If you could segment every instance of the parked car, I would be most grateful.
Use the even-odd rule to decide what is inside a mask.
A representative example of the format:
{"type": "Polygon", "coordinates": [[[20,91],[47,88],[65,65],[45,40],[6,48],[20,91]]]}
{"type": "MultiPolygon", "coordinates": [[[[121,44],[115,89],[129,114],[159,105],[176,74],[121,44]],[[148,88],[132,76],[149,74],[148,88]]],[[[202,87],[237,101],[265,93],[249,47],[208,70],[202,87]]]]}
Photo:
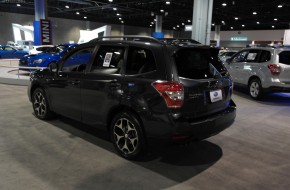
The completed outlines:
{"type": "Polygon", "coordinates": [[[52,45],[42,45],[38,46],[33,46],[31,50],[29,51],[29,55],[35,55],[43,52],[44,51],[48,50],[50,48],[55,47],[52,45]]]}
{"type": "Polygon", "coordinates": [[[176,43],[168,45],[154,38],[148,37],[134,37],[123,36],[124,40],[105,40],[97,39],[76,47],[58,62],[51,64],[49,68],[31,73],[31,83],[28,88],[28,96],[32,103],[35,116],[41,119],[49,119],[56,113],[75,120],[107,130],[118,153],[125,158],[132,159],[143,154],[147,146],[157,145],[154,143],[201,140],[217,134],[231,125],[235,119],[236,107],[231,98],[233,85],[231,78],[223,65],[218,59],[218,49],[199,45],[180,45],[176,43]]]}
{"type": "Polygon", "coordinates": [[[250,96],[254,99],[258,99],[262,98],[263,94],[273,92],[290,92],[290,48],[280,48],[258,47],[253,48],[249,48],[242,50],[237,53],[231,58],[227,60],[227,66],[228,70],[233,78],[235,84],[242,85],[246,85],[248,88],[250,96]]]}
{"type": "Polygon", "coordinates": [[[18,59],[23,57],[24,56],[28,54],[27,52],[20,50],[18,50],[10,46],[5,46],[7,45],[1,46],[0,44],[0,59],[5,59],[18,58],[18,59]]]}
{"type": "Polygon", "coordinates": [[[219,57],[222,62],[225,63],[227,59],[231,58],[231,56],[232,56],[239,51],[235,50],[227,50],[229,51],[225,51],[219,54],[219,57]]]}
{"type": "Polygon", "coordinates": [[[19,66],[23,68],[20,69],[25,70],[30,70],[32,69],[27,69],[24,67],[48,67],[51,63],[56,62],[61,59],[61,57],[65,55],[68,51],[77,46],[79,44],[62,44],[48,49],[42,53],[35,55],[31,55],[23,57],[19,62],[19,66]]]}

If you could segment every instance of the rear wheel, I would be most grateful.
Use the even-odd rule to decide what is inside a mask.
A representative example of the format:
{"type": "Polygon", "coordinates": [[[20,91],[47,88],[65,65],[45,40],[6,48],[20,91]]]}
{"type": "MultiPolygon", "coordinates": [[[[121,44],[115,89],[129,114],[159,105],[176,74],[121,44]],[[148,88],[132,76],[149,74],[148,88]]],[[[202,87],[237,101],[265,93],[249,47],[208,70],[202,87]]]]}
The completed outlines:
{"type": "Polygon", "coordinates": [[[33,109],[36,117],[40,119],[44,120],[52,118],[53,114],[53,113],[50,109],[46,95],[43,89],[39,88],[38,88],[33,92],[32,99],[33,109]]]}
{"type": "Polygon", "coordinates": [[[141,124],[135,115],[135,114],[125,111],[127,112],[122,112],[116,115],[112,121],[110,129],[111,137],[111,138],[116,149],[121,156],[127,159],[134,159],[141,155],[143,153],[144,153],[145,144],[143,132],[141,128],[141,124]]]}
{"type": "Polygon", "coordinates": [[[249,84],[249,93],[251,97],[252,98],[258,100],[256,99],[261,99],[263,95],[263,92],[261,83],[259,79],[252,79],[249,84]]]}

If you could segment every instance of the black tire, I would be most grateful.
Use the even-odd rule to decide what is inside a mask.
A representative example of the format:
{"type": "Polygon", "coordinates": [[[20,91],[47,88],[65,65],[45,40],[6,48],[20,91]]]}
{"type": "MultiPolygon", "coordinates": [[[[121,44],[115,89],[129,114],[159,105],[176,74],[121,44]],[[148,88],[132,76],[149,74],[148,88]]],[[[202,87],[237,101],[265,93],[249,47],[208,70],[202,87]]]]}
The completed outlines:
{"type": "Polygon", "coordinates": [[[111,138],[115,148],[120,155],[125,158],[130,160],[135,159],[141,155],[145,152],[145,145],[144,134],[142,130],[140,121],[137,118],[134,114],[128,111],[124,111],[116,115],[111,122],[110,131],[111,138]]]}
{"type": "Polygon", "coordinates": [[[249,93],[251,97],[252,98],[256,100],[257,100],[261,99],[263,95],[263,91],[261,83],[259,79],[252,79],[249,84],[249,93]]]}
{"type": "Polygon", "coordinates": [[[45,120],[51,119],[54,115],[52,111],[51,112],[49,104],[47,98],[47,97],[43,89],[39,88],[38,88],[34,90],[32,96],[32,101],[34,113],[36,117],[40,119],[45,120]]]}

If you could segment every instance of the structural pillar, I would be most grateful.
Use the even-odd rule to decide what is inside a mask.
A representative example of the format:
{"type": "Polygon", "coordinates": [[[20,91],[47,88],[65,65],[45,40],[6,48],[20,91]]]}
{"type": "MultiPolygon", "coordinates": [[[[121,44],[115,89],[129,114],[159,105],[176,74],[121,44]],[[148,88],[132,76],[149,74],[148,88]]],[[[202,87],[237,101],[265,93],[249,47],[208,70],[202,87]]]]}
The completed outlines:
{"type": "Polygon", "coordinates": [[[211,28],[212,14],[213,4],[213,0],[194,0],[192,24],[192,39],[198,41],[203,44],[208,45],[210,45],[210,36],[211,28]]]}
{"type": "Polygon", "coordinates": [[[215,25],[215,34],[214,39],[217,43],[216,46],[219,47],[220,47],[220,31],[221,25],[215,25]]]}
{"type": "Polygon", "coordinates": [[[34,28],[34,44],[37,45],[51,45],[52,43],[52,29],[50,20],[47,19],[47,0],[36,0],[34,1],[35,13],[35,20],[33,24],[34,28]]]}
{"type": "Polygon", "coordinates": [[[156,15],[156,18],[155,31],[152,35],[153,37],[158,38],[164,38],[164,33],[162,31],[162,15],[156,15]]]}

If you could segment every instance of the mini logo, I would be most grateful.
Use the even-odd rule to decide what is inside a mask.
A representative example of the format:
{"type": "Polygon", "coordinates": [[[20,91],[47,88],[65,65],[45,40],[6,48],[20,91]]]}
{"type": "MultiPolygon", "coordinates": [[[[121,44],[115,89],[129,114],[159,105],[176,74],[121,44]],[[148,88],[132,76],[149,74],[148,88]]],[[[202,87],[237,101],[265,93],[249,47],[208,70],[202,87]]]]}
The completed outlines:
{"type": "Polygon", "coordinates": [[[218,92],[214,92],[214,97],[217,97],[218,96],[218,92]]]}

